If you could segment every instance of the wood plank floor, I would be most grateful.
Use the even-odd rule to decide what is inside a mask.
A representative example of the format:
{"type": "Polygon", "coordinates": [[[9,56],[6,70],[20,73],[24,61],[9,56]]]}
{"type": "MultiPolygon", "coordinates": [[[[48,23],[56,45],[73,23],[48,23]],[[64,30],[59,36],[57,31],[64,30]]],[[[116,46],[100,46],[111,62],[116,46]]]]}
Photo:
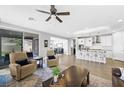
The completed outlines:
{"type": "MultiPolygon", "coordinates": [[[[112,74],[111,76],[111,72],[112,68],[117,67],[123,67],[124,69],[124,62],[116,61],[109,59],[107,59],[107,63],[105,64],[101,64],[94,62],[89,62],[84,60],[78,59],[77,60],[75,56],[66,55],[62,55],[60,56],[59,57],[59,65],[62,65],[68,67],[74,65],[78,65],[82,67],[87,68],[90,72],[91,74],[101,77],[105,79],[111,80],[112,74]]],[[[7,68],[0,70],[0,74],[6,73],[6,74],[10,73],[9,69],[7,68]]]]}
{"type": "Polygon", "coordinates": [[[59,64],[62,65],[66,66],[77,65],[81,66],[88,69],[90,72],[92,74],[106,79],[111,80],[112,74],[111,76],[111,72],[112,68],[117,67],[123,67],[124,69],[124,62],[116,61],[115,61],[111,59],[107,59],[107,63],[106,64],[102,64],[101,62],[101,64],[94,62],[90,62],[79,59],[78,58],[77,60],[75,56],[65,55],[61,55],[59,58],[59,64]]]}

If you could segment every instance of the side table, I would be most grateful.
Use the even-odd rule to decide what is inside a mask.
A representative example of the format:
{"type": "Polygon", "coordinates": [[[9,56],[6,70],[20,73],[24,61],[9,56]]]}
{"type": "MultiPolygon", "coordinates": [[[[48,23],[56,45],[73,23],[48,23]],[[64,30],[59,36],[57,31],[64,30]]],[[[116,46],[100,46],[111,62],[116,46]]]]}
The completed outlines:
{"type": "Polygon", "coordinates": [[[39,67],[42,67],[43,69],[43,57],[33,57],[33,59],[39,61],[39,67]]]}

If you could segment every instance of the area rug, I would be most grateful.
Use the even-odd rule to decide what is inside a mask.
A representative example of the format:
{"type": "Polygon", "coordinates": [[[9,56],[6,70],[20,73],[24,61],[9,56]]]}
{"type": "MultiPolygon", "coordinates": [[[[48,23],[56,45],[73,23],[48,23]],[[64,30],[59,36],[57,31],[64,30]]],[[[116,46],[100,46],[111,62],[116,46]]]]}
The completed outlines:
{"type": "MultiPolygon", "coordinates": [[[[2,80],[0,83],[0,87],[38,87],[36,86],[41,87],[42,85],[42,79],[40,78],[36,75],[31,75],[27,77],[22,80],[18,81],[14,80],[10,75],[4,75],[4,78],[0,80],[2,80]],[[1,82],[2,82],[2,83],[1,84],[1,82]]],[[[1,75],[0,77],[1,79],[1,75]]],[[[2,77],[3,77],[3,76],[2,75],[2,77]]]]}
{"type": "MultiPolygon", "coordinates": [[[[42,82],[52,77],[53,75],[52,76],[52,72],[51,68],[39,68],[34,74],[27,77],[22,80],[18,81],[14,80],[10,75],[11,74],[0,75],[0,82],[1,80],[0,85],[2,87],[42,87],[42,82]]],[[[112,87],[112,82],[109,80],[104,79],[100,77],[90,74],[90,85],[89,83],[88,87],[112,87]]],[[[62,71],[68,68],[69,67],[61,66],[60,69],[62,71]]]]}
{"type": "Polygon", "coordinates": [[[108,80],[105,79],[94,75],[90,74],[90,85],[89,83],[88,87],[112,87],[112,81],[108,80]]]}

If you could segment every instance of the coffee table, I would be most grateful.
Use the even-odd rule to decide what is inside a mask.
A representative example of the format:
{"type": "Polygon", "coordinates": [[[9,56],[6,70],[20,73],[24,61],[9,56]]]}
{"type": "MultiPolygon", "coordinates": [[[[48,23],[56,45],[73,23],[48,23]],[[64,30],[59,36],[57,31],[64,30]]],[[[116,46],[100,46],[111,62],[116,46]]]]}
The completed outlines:
{"type": "Polygon", "coordinates": [[[58,83],[54,84],[56,83],[52,84],[51,85],[51,81],[53,80],[53,77],[47,80],[42,83],[43,87],[76,87],[87,86],[89,83],[89,71],[87,69],[83,68],[82,68],[79,66],[72,66],[62,72],[61,74],[65,74],[64,75],[63,79],[60,79],[58,83]]]}

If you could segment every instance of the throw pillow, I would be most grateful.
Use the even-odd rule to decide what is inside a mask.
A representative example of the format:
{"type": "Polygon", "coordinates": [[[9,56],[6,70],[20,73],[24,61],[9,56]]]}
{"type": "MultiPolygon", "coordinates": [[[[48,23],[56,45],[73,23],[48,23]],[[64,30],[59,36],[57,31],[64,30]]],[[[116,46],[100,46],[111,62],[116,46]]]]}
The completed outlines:
{"type": "Polygon", "coordinates": [[[22,66],[29,64],[29,63],[27,59],[22,60],[16,61],[16,63],[22,66]]]}
{"type": "Polygon", "coordinates": [[[52,56],[48,56],[49,61],[51,59],[55,59],[55,56],[53,54],[52,56]]]}

